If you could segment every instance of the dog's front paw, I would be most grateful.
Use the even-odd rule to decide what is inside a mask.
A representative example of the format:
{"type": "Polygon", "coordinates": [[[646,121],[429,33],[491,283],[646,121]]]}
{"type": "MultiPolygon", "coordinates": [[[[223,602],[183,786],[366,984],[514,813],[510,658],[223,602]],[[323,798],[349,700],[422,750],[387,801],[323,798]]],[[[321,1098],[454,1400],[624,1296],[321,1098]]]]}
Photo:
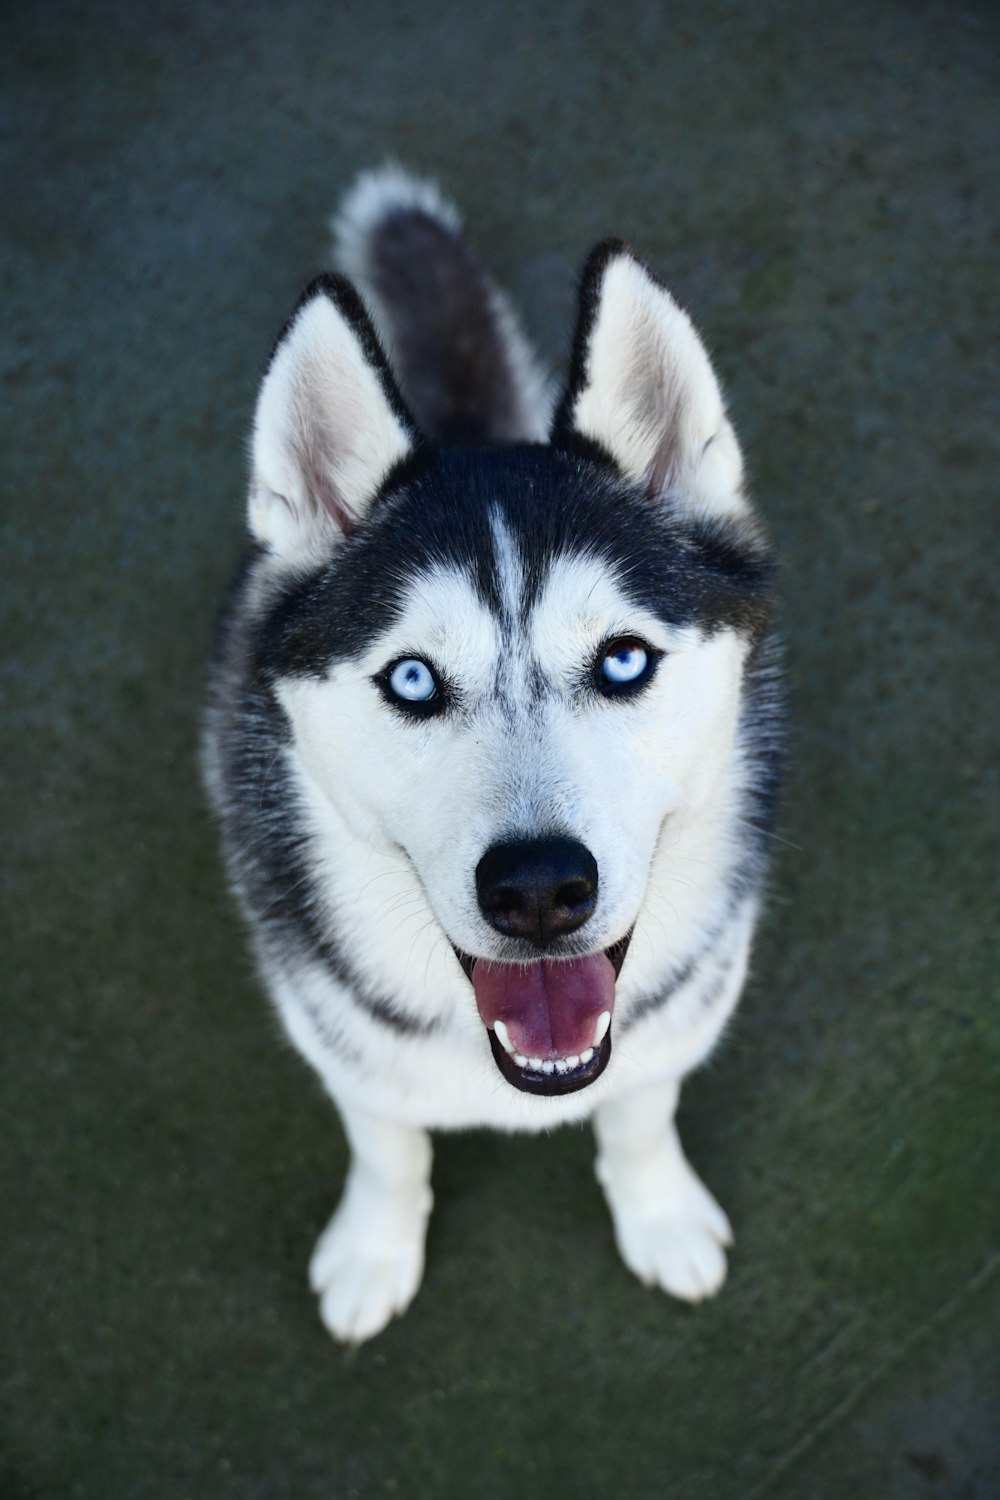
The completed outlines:
{"type": "Polygon", "coordinates": [[[321,1319],[334,1338],[346,1343],[360,1343],[380,1332],[394,1316],[405,1311],[418,1289],[423,1275],[426,1213],[416,1214],[394,1224],[390,1233],[373,1238],[371,1225],[350,1201],[343,1202],[318,1240],[308,1269],[311,1288],[319,1296],[321,1319]]]}
{"type": "Polygon", "coordinates": [[[636,1193],[633,1184],[601,1177],[611,1211],[619,1251],[626,1265],[646,1285],[659,1286],[677,1298],[696,1303],[716,1294],[724,1283],[727,1271],[726,1247],[732,1246],[733,1238],[727,1215],[685,1162],[684,1172],[671,1172],[657,1193],[636,1193]]]}

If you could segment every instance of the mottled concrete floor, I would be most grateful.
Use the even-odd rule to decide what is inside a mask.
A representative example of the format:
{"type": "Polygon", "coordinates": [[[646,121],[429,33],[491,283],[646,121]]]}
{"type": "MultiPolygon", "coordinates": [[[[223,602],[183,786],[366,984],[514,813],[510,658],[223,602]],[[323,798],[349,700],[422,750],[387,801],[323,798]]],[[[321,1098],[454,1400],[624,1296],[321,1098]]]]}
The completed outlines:
{"type": "Polygon", "coordinates": [[[2,512],[4,965],[0,1345],[0,1491],[8,1498],[519,1496],[992,1500],[1000,1491],[997,917],[996,312],[999,13],[991,6],[893,3],[462,4],[11,2],[2,18],[2,512]],[[796,729],[780,859],[751,989],[726,1047],[686,1091],[683,1123],[693,1159],[731,1213],[739,1240],[725,1294],[697,1312],[640,1289],[619,1266],[582,1131],[534,1141],[471,1135],[440,1143],[428,1277],[413,1311],[370,1347],[345,1355],[321,1332],[303,1270],[345,1165],[341,1136],[315,1082],[278,1041],[222,884],[196,777],[196,727],[213,612],[240,545],[246,431],[262,360],[298,290],[325,261],[324,215],[355,170],[390,154],[442,177],[554,363],[563,357],[574,270],[588,244],[607,231],[630,236],[694,312],[723,370],[760,501],[781,550],[796,729]]]}

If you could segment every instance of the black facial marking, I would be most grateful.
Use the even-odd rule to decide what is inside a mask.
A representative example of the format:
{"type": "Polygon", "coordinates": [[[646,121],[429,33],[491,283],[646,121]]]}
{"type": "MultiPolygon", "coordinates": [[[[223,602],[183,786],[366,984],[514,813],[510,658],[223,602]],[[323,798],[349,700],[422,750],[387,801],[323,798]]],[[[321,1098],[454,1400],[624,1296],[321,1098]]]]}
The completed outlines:
{"type": "Polygon", "coordinates": [[[537,444],[504,449],[426,451],[397,471],[365,521],[322,568],[285,584],[261,625],[256,654],[259,670],[271,676],[323,676],[334,662],[356,656],[384,631],[401,608],[408,588],[427,570],[441,565],[464,572],[484,606],[503,624],[506,607],[500,585],[491,519],[499,517],[519,551],[524,580],[522,609],[529,612],[543,589],[553,557],[583,555],[604,561],[626,594],[669,626],[697,625],[709,632],[725,625],[759,638],[769,618],[774,566],[752,529],[734,520],[695,523],[665,503],[655,507],[609,468],[588,458],[537,444]]]}

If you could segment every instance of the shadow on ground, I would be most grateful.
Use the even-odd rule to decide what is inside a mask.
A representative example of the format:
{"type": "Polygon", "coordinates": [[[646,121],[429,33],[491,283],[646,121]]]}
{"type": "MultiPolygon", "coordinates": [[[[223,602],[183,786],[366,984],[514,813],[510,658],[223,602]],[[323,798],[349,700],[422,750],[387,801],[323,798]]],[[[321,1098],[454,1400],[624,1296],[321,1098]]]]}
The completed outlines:
{"type": "Polygon", "coordinates": [[[893,4],[493,4],[103,4],[10,4],[2,56],[3,518],[5,965],[0,1487],[13,1500],[544,1494],[645,1497],[985,1500],[1000,1493],[997,1247],[997,711],[994,572],[997,400],[989,308],[996,295],[997,17],[985,7],[893,4]],[[727,1045],[684,1095],[690,1154],[733,1217],[739,1242],[725,1294],[697,1312],[641,1290],[617,1262],[582,1131],[529,1142],[470,1135],[441,1143],[428,1278],[409,1316],[354,1356],[325,1338],[304,1283],[305,1259],[337,1191],[344,1146],[314,1082],[278,1042],[226,897],[196,779],[196,729],[213,609],[239,550],[247,423],[263,359],[298,290],[325,262],[324,216],[355,171],[390,154],[442,177],[554,363],[563,357],[574,268],[591,242],[608,231],[630,236],[689,306],[715,352],[782,557],[796,729],[783,846],[750,991],[727,1045]]]}

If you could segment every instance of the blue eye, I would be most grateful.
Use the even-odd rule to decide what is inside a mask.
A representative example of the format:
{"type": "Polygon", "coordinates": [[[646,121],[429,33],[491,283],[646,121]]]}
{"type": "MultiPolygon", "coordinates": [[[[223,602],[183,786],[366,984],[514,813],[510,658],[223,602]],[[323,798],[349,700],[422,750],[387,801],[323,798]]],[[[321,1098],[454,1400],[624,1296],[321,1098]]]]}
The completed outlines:
{"type": "Polygon", "coordinates": [[[622,684],[634,681],[644,672],[648,660],[646,651],[636,642],[615,643],[604,656],[601,666],[604,675],[611,683],[622,684]]]}
{"type": "Polygon", "coordinates": [[[387,685],[390,693],[403,703],[415,705],[428,705],[438,696],[438,685],[433,672],[426,662],[417,658],[407,658],[396,663],[388,674],[387,685]]]}
{"type": "Polygon", "coordinates": [[[635,637],[620,637],[609,642],[603,650],[595,666],[594,679],[595,686],[606,695],[613,695],[641,687],[651,676],[662,653],[656,651],[635,637]]]}

